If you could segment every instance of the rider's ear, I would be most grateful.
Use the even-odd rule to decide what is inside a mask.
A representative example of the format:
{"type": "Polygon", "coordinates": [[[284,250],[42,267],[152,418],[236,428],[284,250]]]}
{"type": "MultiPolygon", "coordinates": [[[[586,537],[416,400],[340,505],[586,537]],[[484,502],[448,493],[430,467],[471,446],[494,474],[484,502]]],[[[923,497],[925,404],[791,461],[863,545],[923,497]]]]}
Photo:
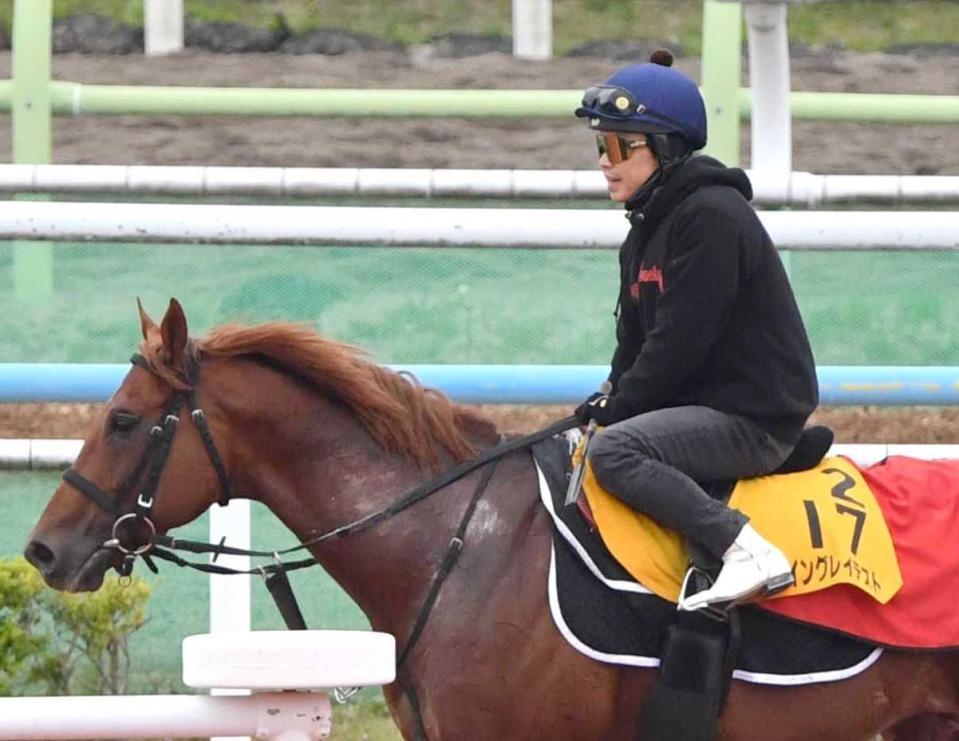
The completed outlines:
{"type": "Polygon", "coordinates": [[[169,305],[161,324],[161,335],[164,350],[169,364],[175,367],[181,365],[183,355],[188,339],[188,333],[185,315],[180,304],[175,298],[171,298],[169,305]]]}
{"type": "Polygon", "coordinates": [[[159,329],[154,321],[145,311],[138,296],[137,301],[137,305],[141,323],[141,330],[144,339],[147,339],[150,332],[155,331],[159,329]]]}

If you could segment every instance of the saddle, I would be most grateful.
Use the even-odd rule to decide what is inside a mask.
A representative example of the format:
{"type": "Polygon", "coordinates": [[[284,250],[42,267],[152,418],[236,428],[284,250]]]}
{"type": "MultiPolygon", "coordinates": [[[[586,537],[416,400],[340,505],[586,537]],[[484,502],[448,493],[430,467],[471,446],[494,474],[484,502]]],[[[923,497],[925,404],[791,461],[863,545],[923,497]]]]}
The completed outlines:
{"type": "MultiPolygon", "coordinates": [[[[819,456],[808,452],[829,437],[817,432],[809,435],[785,468],[803,467],[794,477],[763,477],[738,484],[729,504],[739,507],[739,489],[762,486],[779,478],[801,481],[812,478],[826,483],[820,500],[800,489],[798,499],[786,503],[775,489],[759,491],[758,503],[777,509],[792,508],[788,530],[767,535],[791,557],[800,594],[779,596],[735,609],[742,627],[733,679],[791,685],[836,681],[866,670],[885,648],[938,651],[959,648],[959,612],[955,608],[955,595],[959,593],[959,542],[955,537],[955,524],[959,519],[959,459],[922,460],[896,454],[862,468],[843,458],[824,461],[812,469],[805,468],[819,456]],[[830,537],[862,553],[860,540],[872,537],[878,529],[888,534],[896,571],[894,582],[858,557],[839,559],[827,549],[830,537]],[[806,556],[789,552],[789,536],[805,538],[806,556]],[[843,579],[824,589],[816,582],[843,575],[843,579]],[[821,526],[825,515],[836,520],[834,531],[821,526]]],[[[668,625],[676,626],[676,605],[651,593],[651,587],[635,581],[575,507],[563,508],[560,498],[549,500],[544,486],[542,500],[554,523],[554,571],[551,575],[550,597],[556,624],[573,647],[598,660],[632,666],[660,666],[659,655],[669,664],[673,661],[668,625]]],[[[703,697],[703,675],[686,659],[676,666],[687,669],[669,674],[663,666],[664,681],[703,697]]],[[[542,482],[557,478],[564,489],[563,470],[569,467],[569,443],[556,440],[558,463],[551,463],[534,451],[542,482]]],[[[681,721],[694,717],[684,699],[675,714],[681,721]]],[[[723,660],[700,655],[702,665],[722,666],[723,660]]],[[[728,496],[729,484],[709,488],[716,496],[728,496]]],[[[719,685],[704,696],[721,699],[723,683],[719,685]]],[[[696,652],[679,645],[675,655],[688,657],[696,652]]],[[[680,574],[689,560],[681,550],[680,574]]],[[[696,614],[679,619],[711,619],[696,614]]],[[[684,738],[678,732],[660,737],[684,738]]]]}
{"type": "MultiPolygon", "coordinates": [[[[660,673],[640,720],[639,737],[647,741],[707,741],[715,736],[717,722],[725,704],[742,636],[738,613],[734,609],[705,608],[701,613],[678,613],[675,621],[669,628],[662,652],[660,673]]],[[[788,457],[772,474],[781,475],[812,469],[824,459],[834,440],[833,431],[826,426],[814,426],[804,430],[797,445],[788,457]]],[[[722,564],[703,549],[690,545],[691,563],[678,598],[709,588],[722,564]]],[[[708,493],[715,498],[728,501],[736,482],[718,482],[707,486],[708,493]]]]}
{"type": "MultiPolygon", "coordinates": [[[[640,720],[639,737],[647,741],[707,741],[715,736],[716,724],[725,704],[741,639],[741,626],[736,609],[707,608],[699,613],[678,613],[675,621],[669,628],[662,652],[660,673],[640,720]]],[[[814,426],[804,430],[796,446],[789,456],[772,474],[781,475],[812,469],[824,459],[834,440],[833,431],[826,426],[814,426]]],[[[679,597],[707,589],[721,567],[720,562],[701,548],[690,546],[691,563],[679,597]]],[[[736,482],[717,482],[705,487],[710,495],[723,501],[729,500],[736,482]]]]}
{"type": "MultiPolygon", "coordinates": [[[[560,631],[589,656],[629,665],[660,666],[657,684],[640,723],[641,739],[711,740],[732,677],[763,683],[805,683],[815,677],[849,675],[872,663],[876,655],[870,647],[809,629],[768,622],[762,612],[753,607],[733,610],[716,620],[699,613],[680,613],[668,602],[661,602],[639,584],[635,590],[623,581],[622,560],[601,544],[610,542],[598,536],[588,505],[591,472],[587,470],[587,495],[579,500],[588,517],[580,518],[575,508],[557,508],[553,519],[560,531],[576,531],[575,539],[594,559],[608,588],[590,592],[596,579],[581,573],[568,549],[554,538],[555,593],[553,614],[560,631]],[[623,617],[613,605],[618,598],[630,605],[623,617]],[[803,665],[795,664],[795,657],[802,657],[803,665]],[[622,621],[623,628],[611,628],[622,621]],[[642,658],[651,654],[660,659],[642,658]]],[[[780,471],[801,472],[819,464],[832,442],[832,433],[826,427],[810,428],[780,471]]],[[[726,500],[734,489],[735,482],[719,482],[707,487],[712,496],[726,500]]],[[[538,462],[547,472],[548,464],[534,450],[538,462]]],[[[656,554],[643,553],[646,561],[656,561],[656,554]]],[[[595,565],[589,562],[587,570],[598,576],[595,565]]],[[[680,577],[686,560],[680,561],[680,577]]],[[[705,571],[714,564],[701,564],[705,571]]],[[[653,589],[660,597],[671,598],[653,589]]]]}
{"type": "MultiPolygon", "coordinates": [[[[784,475],[769,475],[711,487],[711,493],[748,516],[756,530],[779,547],[792,565],[796,583],[771,599],[791,597],[846,584],[859,588],[882,605],[889,601],[903,585],[896,553],[882,510],[862,471],[846,458],[836,457],[821,461],[813,468],[784,475]]],[[[627,505],[600,485],[587,460],[584,479],[585,505],[606,548],[637,581],[664,599],[676,602],[691,559],[698,563],[692,573],[707,583],[718,562],[692,553],[681,536],[627,505]]],[[[803,449],[804,464],[817,459],[803,449]]]]}
{"type": "Polygon", "coordinates": [[[793,473],[811,469],[820,463],[825,457],[834,442],[834,433],[830,428],[820,425],[809,427],[803,430],[799,440],[789,457],[776,469],[772,473],[773,475],[793,473]]]}

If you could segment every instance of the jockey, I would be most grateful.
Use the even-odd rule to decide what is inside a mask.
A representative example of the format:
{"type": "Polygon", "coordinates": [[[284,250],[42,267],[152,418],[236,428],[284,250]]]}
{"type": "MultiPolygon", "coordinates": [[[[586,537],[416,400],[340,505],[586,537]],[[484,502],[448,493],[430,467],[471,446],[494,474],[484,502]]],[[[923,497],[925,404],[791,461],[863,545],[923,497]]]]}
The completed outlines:
{"type": "Polygon", "coordinates": [[[786,274],[768,234],[749,204],[753,190],[744,172],[695,153],[707,144],[706,111],[696,83],[672,67],[672,54],[660,49],[648,63],[624,67],[601,85],[587,89],[575,114],[586,119],[595,133],[600,165],[612,201],[624,203],[631,228],[619,252],[621,283],[617,307],[616,349],[611,361],[610,394],[594,393],[575,410],[584,424],[593,419],[603,427],[593,438],[587,454],[598,481],[615,497],[679,533],[723,563],[711,588],[681,597],[679,610],[692,610],[778,591],[793,583],[791,565],[782,552],[753,529],[745,515],[710,497],[697,483],[756,477],[774,471],[794,449],[807,419],[819,401],[812,350],[786,274]]]}

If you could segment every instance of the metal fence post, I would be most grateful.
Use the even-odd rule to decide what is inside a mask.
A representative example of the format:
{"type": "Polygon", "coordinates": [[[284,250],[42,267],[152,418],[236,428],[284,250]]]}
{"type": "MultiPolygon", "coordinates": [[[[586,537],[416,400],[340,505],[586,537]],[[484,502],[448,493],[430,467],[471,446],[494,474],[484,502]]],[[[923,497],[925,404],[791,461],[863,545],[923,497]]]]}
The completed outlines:
{"type": "MultiPolygon", "coordinates": [[[[52,150],[51,97],[50,92],[52,43],[51,38],[52,14],[52,0],[15,0],[12,45],[12,73],[13,78],[12,119],[13,136],[12,151],[13,163],[42,164],[51,162],[52,150]]],[[[53,249],[50,243],[15,242],[13,253],[13,278],[15,294],[18,298],[33,300],[48,298],[53,292],[53,249]]]]}
{"type": "Polygon", "coordinates": [[[546,60],[552,58],[552,0],[512,0],[513,44],[513,55],[520,58],[546,60]]]}
{"type": "Polygon", "coordinates": [[[184,47],[184,19],[183,0],[144,0],[144,48],[146,56],[154,56],[165,55],[182,51],[184,47]]]}
{"type": "Polygon", "coordinates": [[[738,166],[740,155],[740,122],[739,93],[741,69],[742,11],[740,3],[717,0],[704,0],[703,16],[702,69],[702,86],[707,108],[709,141],[706,151],[730,166],[738,166]]]}
{"type": "MultiPolygon", "coordinates": [[[[779,175],[792,173],[792,139],[790,97],[791,90],[789,49],[787,27],[787,0],[752,0],[745,6],[745,16],[748,33],[750,68],[750,88],[752,93],[750,166],[753,170],[779,175]]],[[[788,276],[792,278],[792,252],[782,249],[780,256],[788,276]]]]}

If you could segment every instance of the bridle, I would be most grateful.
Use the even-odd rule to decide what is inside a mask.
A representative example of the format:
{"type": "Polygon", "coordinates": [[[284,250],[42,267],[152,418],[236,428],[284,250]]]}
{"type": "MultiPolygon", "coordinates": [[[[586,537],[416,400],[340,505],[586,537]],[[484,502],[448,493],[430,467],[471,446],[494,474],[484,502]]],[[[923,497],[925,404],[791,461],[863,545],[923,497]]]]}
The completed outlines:
{"type": "MultiPolygon", "coordinates": [[[[115,568],[122,577],[130,577],[137,556],[141,556],[152,570],[157,571],[148,554],[157,544],[158,535],[152,516],[157,499],[157,488],[172,447],[173,440],[180,423],[178,412],[184,404],[189,408],[190,417],[198,429],[206,451],[218,478],[220,487],[217,501],[222,507],[230,502],[232,491],[223,460],[213,440],[204,412],[197,403],[196,386],[199,379],[199,367],[191,343],[184,354],[187,359],[185,374],[188,389],[175,389],[164,412],[150,430],[147,444],[132,472],[116,492],[107,492],[71,467],[64,472],[63,479],[79,491],[100,508],[116,517],[111,530],[111,537],[100,546],[119,550],[124,556],[122,563],[115,568]],[[125,542],[121,535],[125,523],[144,523],[148,536],[140,543],[125,542]],[[133,491],[138,491],[132,511],[123,512],[121,503],[128,500],[133,491]]],[[[155,371],[141,354],[131,356],[131,363],[154,373],[155,371]]]]}
{"type": "MultiPolygon", "coordinates": [[[[124,555],[123,563],[115,568],[122,577],[129,577],[137,557],[141,557],[152,571],[157,572],[151,556],[185,567],[209,573],[226,574],[257,574],[265,576],[312,566],[318,562],[313,557],[283,564],[279,557],[303,550],[332,538],[359,533],[399,513],[479,468],[517,450],[528,448],[535,443],[570,429],[579,423],[575,416],[564,418],[533,434],[507,441],[502,440],[476,457],[461,463],[407,492],[393,503],[345,525],[337,526],[295,546],[278,550],[252,550],[230,547],[221,542],[217,544],[181,539],[158,533],[151,517],[156,504],[159,480],[168,458],[180,420],[177,413],[185,403],[190,410],[190,417],[197,427],[220,484],[218,502],[221,506],[229,503],[233,492],[223,460],[216,447],[204,413],[198,404],[196,395],[200,372],[197,356],[190,340],[184,354],[187,359],[184,375],[188,385],[187,389],[175,389],[165,411],[151,429],[148,443],[131,474],[116,492],[107,492],[71,467],[64,472],[63,479],[82,493],[102,510],[116,517],[109,538],[99,547],[118,550],[124,555]],[[238,570],[215,564],[218,555],[234,555],[272,558],[273,563],[247,570],[238,570]],[[120,537],[122,526],[128,522],[143,522],[148,532],[146,541],[135,545],[125,544],[120,537]],[[176,555],[172,550],[213,554],[213,563],[190,562],[176,555]],[[127,500],[142,478],[144,480],[132,509],[124,512],[119,503],[127,500]]],[[[133,354],[130,362],[155,374],[158,373],[141,354],[133,354]]],[[[485,484],[476,491],[479,496],[485,484]]]]}
{"type": "MultiPolygon", "coordinates": [[[[232,491],[223,461],[215,445],[204,414],[196,399],[199,365],[191,340],[185,349],[187,389],[175,389],[163,414],[151,429],[148,443],[133,471],[116,493],[108,493],[70,467],[62,478],[103,510],[115,516],[110,538],[99,547],[117,550],[123,554],[123,561],[116,569],[122,579],[129,579],[137,557],[141,557],[152,571],[158,572],[150,557],[155,556],[179,565],[210,573],[261,574],[289,629],[306,629],[305,624],[285,572],[318,564],[313,557],[289,563],[280,562],[281,555],[303,550],[331,538],[345,536],[360,532],[397,514],[477,469],[492,463],[481,476],[434,576],[427,594],[395,663],[398,675],[422,633],[445,579],[453,569],[463,548],[469,522],[502,457],[578,425],[578,418],[570,416],[530,435],[508,441],[501,438],[498,444],[411,490],[383,509],[370,513],[348,524],[334,528],[296,546],[278,551],[256,551],[229,547],[222,542],[215,544],[177,539],[158,533],[151,517],[156,502],[159,480],[167,461],[180,420],[177,413],[184,404],[188,406],[220,483],[218,503],[224,506],[232,498],[232,491]],[[214,554],[213,562],[219,554],[273,557],[273,564],[248,570],[237,570],[211,563],[207,564],[186,561],[167,549],[214,554]],[[145,523],[148,533],[146,541],[137,545],[125,545],[120,538],[121,525],[129,521],[145,523]],[[124,513],[120,506],[139,487],[133,510],[124,513]]],[[[414,718],[414,738],[425,741],[427,737],[416,692],[409,675],[398,678],[410,704],[414,718]]],[[[131,362],[155,374],[156,370],[140,354],[133,354],[131,362]]]]}

